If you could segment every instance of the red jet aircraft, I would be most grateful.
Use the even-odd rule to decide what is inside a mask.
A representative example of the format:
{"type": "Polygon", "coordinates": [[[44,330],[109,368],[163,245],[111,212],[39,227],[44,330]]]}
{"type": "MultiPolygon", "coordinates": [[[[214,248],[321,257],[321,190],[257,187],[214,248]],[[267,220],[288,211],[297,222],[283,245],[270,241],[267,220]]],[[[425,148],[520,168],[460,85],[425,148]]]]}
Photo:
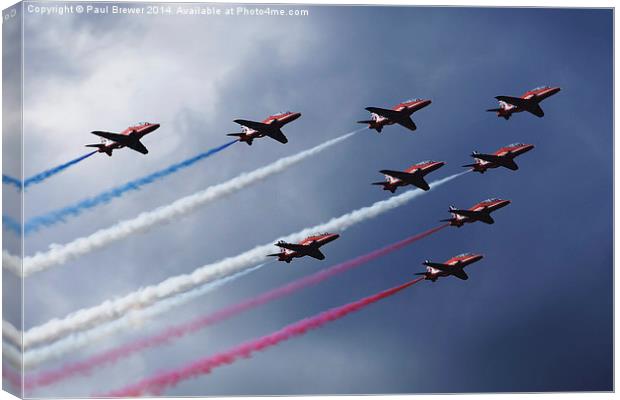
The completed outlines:
{"type": "Polygon", "coordinates": [[[510,200],[505,200],[494,198],[480,202],[467,210],[457,209],[451,205],[448,210],[452,213],[453,217],[449,219],[441,220],[441,222],[449,222],[451,226],[461,227],[466,223],[472,223],[478,221],[493,225],[494,221],[490,214],[491,213],[510,204],[510,200]]]}
{"type": "Polygon", "coordinates": [[[233,121],[241,125],[242,132],[227,134],[229,136],[239,137],[239,142],[245,142],[249,145],[252,145],[253,140],[267,136],[272,138],[281,143],[286,144],[288,140],[281,130],[283,126],[295,120],[301,116],[301,113],[285,112],[270,116],[261,122],[249,121],[250,120],[237,119],[233,121]]]}
{"type": "Polygon", "coordinates": [[[519,112],[526,111],[531,113],[538,117],[543,117],[544,113],[542,109],[539,105],[541,101],[557,93],[561,90],[559,87],[550,87],[544,86],[528,91],[520,97],[500,96],[495,97],[499,102],[499,108],[489,109],[486,111],[493,112],[497,112],[498,117],[502,117],[508,120],[514,112],[519,112]]]}
{"type": "Polygon", "coordinates": [[[115,133],[102,131],[93,131],[92,133],[103,138],[102,143],[96,144],[89,144],[85,146],[98,148],[98,152],[105,153],[109,156],[112,156],[113,150],[127,147],[146,155],[149,151],[140,141],[141,138],[159,128],[161,124],[144,122],[135,126],[131,126],[119,133],[115,133]]]}
{"type": "Polygon", "coordinates": [[[369,120],[358,121],[358,123],[368,124],[368,129],[374,129],[379,133],[381,132],[384,126],[398,124],[414,132],[417,128],[415,124],[410,117],[413,113],[431,104],[431,100],[417,99],[412,99],[401,103],[395,106],[391,109],[386,109],[375,107],[366,107],[365,109],[371,113],[371,119],[369,120]]]}
{"type": "Polygon", "coordinates": [[[430,187],[424,179],[426,175],[442,167],[446,162],[434,161],[429,160],[418,163],[403,171],[382,170],[379,172],[385,174],[385,181],[372,183],[372,185],[382,185],[384,190],[388,190],[393,193],[395,192],[398,187],[409,185],[415,186],[425,191],[429,191],[430,187]]]}
{"type": "Polygon", "coordinates": [[[309,256],[319,260],[325,260],[325,255],[318,249],[322,246],[339,238],[339,234],[324,233],[308,237],[297,244],[293,244],[282,241],[277,242],[275,245],[282,249],[279,253],[270,254],[267,256],[274,256],[278,257],[278,261],[283,261],[290,263],[293,258],[300,258],[304,256],[309,256]]]}
{"type": "Polygon", "coordinates": [[[469,253],[464,253],[451,258],[443,263],[436,263],[425,260],[422,265],[427,266],[426,272],[418,273],[414,274],[425,276],[425,280],[430,280],[434,282],[440,277],[454,276],[462,280],[467,280],[468,277],[463,268],[482,259],[484,255],[469,253]]]}
{"type": "Polygon", "coordinates": [[[502,167],[515,171],[520,167],[515,163],[514,158],[533,149],[535,145],[518,143],[515,143],[501,148],[492,154],[485,154],[474,151],[470,156],[475,159],[476,163],[464,165],[463,167],[472,167],[472,171],[483,173],[488,169],[502,167]]]}

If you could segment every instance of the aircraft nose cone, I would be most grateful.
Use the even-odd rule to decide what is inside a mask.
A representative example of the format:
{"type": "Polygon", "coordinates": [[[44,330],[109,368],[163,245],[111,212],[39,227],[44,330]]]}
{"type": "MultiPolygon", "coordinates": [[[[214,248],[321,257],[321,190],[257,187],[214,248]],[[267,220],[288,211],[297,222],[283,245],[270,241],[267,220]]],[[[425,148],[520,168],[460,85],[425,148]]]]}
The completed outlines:
{"type": "Polygon", "coordinates": [[[158,123],[154,124],[152,124],[152,125],[154,129],[158,129],[160,126],[160,124],[158,123]]]}

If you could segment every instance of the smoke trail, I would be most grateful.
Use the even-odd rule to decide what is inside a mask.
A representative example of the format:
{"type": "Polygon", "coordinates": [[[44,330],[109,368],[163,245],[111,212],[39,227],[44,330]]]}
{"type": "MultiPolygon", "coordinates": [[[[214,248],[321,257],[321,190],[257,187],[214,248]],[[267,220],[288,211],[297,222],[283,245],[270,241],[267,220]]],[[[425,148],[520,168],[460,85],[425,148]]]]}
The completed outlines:
{"type": "Polygon", "coordinates": [[[3,184],[12,185],[18,189],[20,189],[21,191],[22,183],[19,179],[3,174],[2,177],[2,182],[3,184]]]}
{"type": "MultiPolygon", "coordinates": [[[[157,334],[128,343],[91,356],[83,360],[65,365],[58,369],[38,374],[36,377],[26,379],[26,387],[30,389],[55,383],[74,375],[87,373],[94,368],[103,364],[116,362],[133,354],[153,347],[163,345],[189,334],[235,316],[252,309],[296,292],[309,286],[313,286],[325,280],[395,251],[424,238],[450,225],[444,224],[363,255],[338,264],[236,304],[230,306],[213,313],[174,327],[168,328],[157,334]]],[[[58,352],[58,342],[41,349],[45,352],[59,355],[76,349],[75,343],[71,343],[63,349],[62,353],[58,352]]],[[[215,282],[211,285],[223,284],[223,281],[249,271],[255,270],[258,266],[215,282]]],[[[27,367],[33,362],[29,351],[24,355],[25,363],[27,367]]],[[[87,338],[79,343],[86,344],[92,343],[87,338]]],[[[109,324],[103,327],[94,329],[106,329],[109,324]]],[[[171,298],[175,300],[185,294],[171,298]]],[[[41,351],[37,349],[31,352],[41,351]]]]}
{"type": "Polygon", "coordinates": [[[26,221],[24,228],[24,234],[28,235],[44,227],[48,227],[60,222],[64,222],[69,217],[77,216],[83,212],[99,205],[107,203],[116,198],[120,197],[126,193],[132,191],[136,191],[140,189],[144,186],[155,182],[167,176],[189,167],[202,160],[220,152],[238,141],[234,140],[219,146],[211,149],[181,162],[177,163],[138,179],[126,183],[103,192],[95,196],[80,201],[75,204],[38,216],[26,221]]]}
{"type": "Polygon", "coordinates": [[[6,341],[2,341],[2,352],[3,362],[6,361],[16,369],[21,370],[23,365],[22,360],[22,354],[21,350],[6,341]]]}
{"type": "Polygon", "coordinates": [[[169,222],[194,211],[204,205],[256,183],[272,175],[283,171],[289,167],[332,146],[345,140],[367,128],[362,128],[326,142],[291,156],[285,157],[249,173],[244,173],[226,182],[214,186],[177,200],[170,204],[148,212],[144,212],[132,219],[119,222],[111,227],[99,230],[89,236],[77,239],[64,245],[52,244],[47,252],[40,252],[31,257],[25,257],[23,271],[25,276],[44,270],[54,265],[62,263],[101,248],[138,232],[143,232],[160,224],[169,222]]]}
{"type": "MultiPolygon", "coordinates": [[[[24,369],[33,368],[49,360],[58,358],[65,354],[104,338],[131,327],[141,326],[144,322],[173,308],[184,304],[217,289],[222,286],[260,269],[276,261],[271,261],[237,273],[222,279],[207,284],[169,299],[164,300],[142,310],[134,310],[124,315],[119,319],[112,322],[85,332],[76,333],[68,336],[48,346],[36,348],[25,352],[23,358],[24,369]]],[[[36,378],[28,379],[27,386],[31,388],[50,384],[84,370],[81,362],[63,367],[59,370],[39,374],[36,378]]]]}
{"type": "MultiPolygon", "coordinates": [[[[32,328],[25,332],[23,338],[25,348],[40,343],[54,339],[71,332],[87,329],[106,321],[117,319],[130,310],[148,306],[165,298],[187,291],[196,286],[222,278],[262,262],[269,253],[273,251],[273,240],[269,243],[245,252],[196,269],[191,273],[171,277],[155,285],[145,287],[122,297],[106,301],[97,306],[76,311],[61,319],[53,319],[41,325],[32,328]]],[[[414,189],[385,200],[379,201],[370,206],[364,207],[338,217],[334,218],[327,222],[289,235],[279,239],[287,241],[298,241],[317,231],[343,231],[354,225],[382,214],[390,210],[403,205],[426,192],[414,189]]],[[[444,178],[431,183],[431,188],[435,188],[469,172],[465,171],[444,178]]]]}
{"type": "Polygon", "coordinates": [[[339,307],[333,308],[316,315],[286,326],[275,332],[253,340],[247,341],[228,350],[211,356],[200,359],[182,367],[157,374],[121,389],[110,392],[102,397],[134,397],[149,393],[159,395],[167,388],[175,386],[182,381],[201,375],[208,374],[214,369],[222,366],[231,364],[241,358],[248,358],[254,353],[274,346],[284,341],[301,335],[360,310],[380,300],[391,296],[419,282],[422,278],[416,279],[339,307]]]}
{"type": "Polygon", "coordinates": [[[2,336],[10,342],[21,348],[21,332],[13,325],[9,322],[3,319],[2,324],[2,336]]]}
{"type": "MultiPolygon", "coordinates": [[[[21,276],[22,272],[22,261],[20,257],[15,255],[10,254],[7,250],[2,250],[2,267],[10,271],[17,276],[21,276]]],[[[4,325],[3,327],[3,335],[4,333],[4,325]]]]}
{"type": "Polygon", "coordinates": [[[21,225],[18,221],[8,216],[4,215],[3,214],[2,219],[3,228],[18,234],[22,233],[21,232],[21,225]]]}
{"type": "Polygon", "coordinates": [[[61,172],[71,166],[76,164],[89,157],[97,153],[97,151],[93,151],[70,161],[53,168],[49,169],[29,178],[25,180],[23,185],[25,189],[33,185],[40,183],[53,176],[61,172]]]}
{"type": "Polygon", "coordinates": [[[7,380],[8,383],[12,385],[14,389],[21,389],[22,385],[22,376],[20,372],[15,370],[5,363],[3,361],[2,366],[2,377],[7,380]]]}

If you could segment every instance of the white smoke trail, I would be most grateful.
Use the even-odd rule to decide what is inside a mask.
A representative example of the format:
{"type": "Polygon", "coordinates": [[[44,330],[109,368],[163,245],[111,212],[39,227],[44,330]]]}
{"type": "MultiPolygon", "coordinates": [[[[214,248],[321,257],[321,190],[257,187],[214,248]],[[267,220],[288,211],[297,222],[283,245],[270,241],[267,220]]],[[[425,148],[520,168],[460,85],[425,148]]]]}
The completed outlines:
{"type": "Polygon", "coordinates": [[[175,307],[180,306],[206,294],[228,283],[251,273],[275,261],[261,264],[199,287],[168,299],[158,302],[147,308],[139,310],[134,310],[111,322],[86,331],[73,333],[59,340],[48,346],[39,347],[25,352],[23,358],[24,369],[32,369],[47,361],[59,358],[65,354],[91,344],[95,341],[103,339],[126,329],[135,328],[141,328],[144,323],[158,315],[166,312],[175,307]]]}
{"type": "Polygon", "coordinates": [[[14,274],[18,276],[22,276],[22,263],[20,257],[15,255],[10,254],[7,250],[2,250],[2,267],[8,270],[14,274]]]}
{"type": "Polygon", "coordinates": [[[8,341],[21,348],[21,342],[22,340],[21,335],[21,331],[19,330],[13,325],[9,322],[3,319],[2,324],[2,332],[3,338],[8,340],[8,341]]]}
{"type": "MultiPolygon", "coordinates": [[[[76,311],[61,319],[53,319],[41,325],[30,329],[23,333],[24,348],[58,338],[69,333],[91,328],[101,323],[119,318],[128,312],[151,305],[166,298],[189,290],[195,287],[238,272],[265,260],[266,255],[273,251],[274,240],[268,243],[245,252],[196,269],[192,273],[179,275],[166,279],[158,284],[142,288],[125,296],[104,302],[97,306],[76,311]]],[[[414,189],[388,199],[377,202],[370,206],[361,208],[316,226],[302,230],[278,239],[288,241],[298,241],[318,231],[343,231],[355,224],[375,217],[390,210],[403,205],[426,192],[414,189]]],[[[464,171],[433,182],[429,185],[434,188],[450,181],[468,172],[464,171]]]]}
{"type": "Polygon", "coordinates": [[[16,369],[21,371],[22,367],[22,352],[17,348],[3,340],[2,345],[2,353],[3,361],[6,361],[12,366],[16,369]]]}
{"type": "Polygon", "coordinates": [[[297,163],[353,136],[367,128],[361,128],[291,156],[284,157],[270,164],[248,173],[244,173],[226,182],[211,187],[177,200],[172,203],[141,214],[133,219],[122,221],[108,228],[102,229],[88,236],[76,239],[64,245],[52,244],[47,252],[40,252],[23,260],[23,277],[44,270],[56,264],[61,264],[139,232],[143,232],[160,224],[172,221],[197,209],[206,204],[256,183],[272,175],[280,172],[297,163]]]}

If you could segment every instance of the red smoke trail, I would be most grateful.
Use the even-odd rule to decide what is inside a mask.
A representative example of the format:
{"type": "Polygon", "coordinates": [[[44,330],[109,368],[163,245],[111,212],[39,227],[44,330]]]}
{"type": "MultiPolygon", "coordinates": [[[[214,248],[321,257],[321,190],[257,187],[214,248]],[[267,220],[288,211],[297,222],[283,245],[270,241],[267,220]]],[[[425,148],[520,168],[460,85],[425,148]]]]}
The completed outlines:
{"type": "Polygon", "coordinates": [[[413,285],[424,278],[418,278],[403,284],[383,291],[376,294],[342,306],[337,307],[289,325],[275,332],[259,338],[248,341],[216,355],[198,360],[180,368],[157,374],[121,389],[108,393],[103,397],[132,397],[150,393],[158,395],[165,389],[174,386],[184,380],[204,374],[208,374],[215,368],[233,363],[240,358],[247,358],[254,353],[276,345],[281,342],[303,334],[310,330],[316,329],[328,323],[339,319],[351,313],[359,310],[382,299],[389,297],[404,289],[413,285]]]}
{"type": "Polygon", "coordinates": [[[2,375],[4,379],[16,389],[20,389],[22,385],[21,372],[17,371],[11,367],[7,364],[3,362],[2,365],[2,375]]]}
{"type": "Polygon", "coordinates": [[[160,333],[152,336],[134,341],[64,366],[56,370],[41,373],[37,376],[26,379],[25,387],[29,389],[52,384],[77,374],[85,374],[101,364],[115,362],[132,354],[146,349],[164,344],[170,341],[232,317],[251,309],[293,293],[308,286],[315,285],[331,277],[393,252],[428,236],[450,225],[444,224],[421,233],[355,258],[320,271],[259,295],[184,324],[166,329],[160,333]]]}

